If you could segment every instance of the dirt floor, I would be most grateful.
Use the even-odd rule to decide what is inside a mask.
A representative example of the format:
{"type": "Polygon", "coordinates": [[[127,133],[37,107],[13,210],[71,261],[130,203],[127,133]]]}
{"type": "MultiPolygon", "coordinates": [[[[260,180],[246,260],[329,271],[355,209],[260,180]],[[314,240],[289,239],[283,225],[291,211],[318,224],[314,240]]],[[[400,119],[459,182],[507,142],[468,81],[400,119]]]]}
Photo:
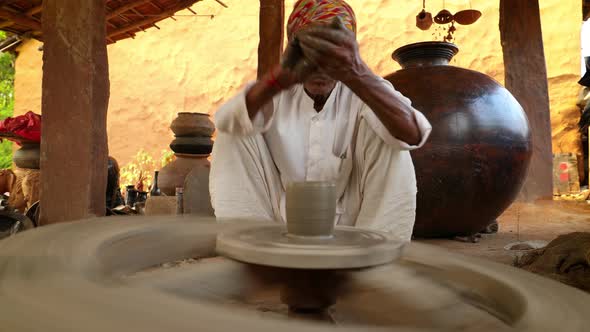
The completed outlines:
{"type": "Polygon", "coordinates": [[[483,235],[478,243],[468,243],[445,239],[417,240],[419,242],[438,245],[453,251],[462,253],[467,255],[480,257],[502,263],[511,264],[517,255],[522,255],[524,251],[504,249],[507,245],[521,241],[542,241],[549,242],[559,235],[574,232],[590,232],[590,204],[584,202],[564,201],[545,201],[534,204],[515,203],[498,218],[500,228],[498,234],[483,235]]]}

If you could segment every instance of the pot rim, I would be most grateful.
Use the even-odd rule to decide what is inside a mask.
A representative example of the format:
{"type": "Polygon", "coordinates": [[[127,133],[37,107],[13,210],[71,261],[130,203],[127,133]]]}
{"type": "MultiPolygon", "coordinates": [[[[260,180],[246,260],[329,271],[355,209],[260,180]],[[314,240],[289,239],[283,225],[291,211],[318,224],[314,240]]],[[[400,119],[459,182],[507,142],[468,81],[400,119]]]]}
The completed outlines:
{"type": "Polygon", "coordinates": [[[455,43],[436,41],[425,41],[408,44],[397,49],[392,54],[392,59],[399,63],[403,67],[405,63],[415,59],[434,58],[442,59],[450,61],[459,51],[459,47],[455,43]]]}
{"type": "Polygon", "coordinates": [[[206,113],[194,112],[178,112],[177,114],[178,116],[183,115],[188,115],[205,116],[210,117],[210,114],[206,113]]]}

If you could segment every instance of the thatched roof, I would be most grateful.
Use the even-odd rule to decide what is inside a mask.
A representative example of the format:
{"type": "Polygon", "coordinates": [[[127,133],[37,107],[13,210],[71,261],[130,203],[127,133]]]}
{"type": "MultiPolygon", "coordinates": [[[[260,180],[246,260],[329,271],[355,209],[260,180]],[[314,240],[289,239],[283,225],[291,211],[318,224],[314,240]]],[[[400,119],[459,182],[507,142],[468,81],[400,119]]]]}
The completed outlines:
{"type": "MultiPolygon", "coordinates": [[[[200,0],[105,0],[107,11],[107,20],[106,24],[107,34],[107,42],[112,43],[125,38],[134,37],[136,33],[155,26],[157,22],[172,16],[177,11],[188,8],[200,0]]],[[[42,0],[0,0],[0,30],[35,38],[42,40],[41,18],[42,14],[42,0]]]]}

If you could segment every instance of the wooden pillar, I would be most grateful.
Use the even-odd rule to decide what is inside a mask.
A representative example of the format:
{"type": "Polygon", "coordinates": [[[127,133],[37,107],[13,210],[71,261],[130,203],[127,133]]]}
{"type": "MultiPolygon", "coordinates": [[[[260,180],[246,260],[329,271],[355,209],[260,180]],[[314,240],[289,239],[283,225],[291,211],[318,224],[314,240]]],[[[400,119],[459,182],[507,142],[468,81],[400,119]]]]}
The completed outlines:
{"type": "Polygon", "coordinates": [[[284,0],[260,0],[260,15],[259,32],[260,38],[258,50],[258,67],[257,76],[260,78],[272,67],[280,63],[280,59],[283,51],[284,29],[284,0]]]}
{"type": "Polygon", "coordinates": [[[552,198],[552,147],[547,75],[542,36],[539,4],[538,0],[500,0],[500,27],[505,69],[505,83],[507,88],[518,100],[526,112],[531,128],[533,140],[533,154],[529,172],[522,191],[522,198],[529,201],[541,198],[552,198]]]}
{"type": "Polygon", "coordinates": [[[68,1],[58,0],[44,0],[42,25],[44,41],[42,95],[42,114],[43,122],[41,150],[41,224],[56,223],[94,216],[102,216],[105,212],[105,200],[108,150],[107,143],[106,122],[109,91],[108,63],[106,46],[105,15],[105,0],[68,1]]]}

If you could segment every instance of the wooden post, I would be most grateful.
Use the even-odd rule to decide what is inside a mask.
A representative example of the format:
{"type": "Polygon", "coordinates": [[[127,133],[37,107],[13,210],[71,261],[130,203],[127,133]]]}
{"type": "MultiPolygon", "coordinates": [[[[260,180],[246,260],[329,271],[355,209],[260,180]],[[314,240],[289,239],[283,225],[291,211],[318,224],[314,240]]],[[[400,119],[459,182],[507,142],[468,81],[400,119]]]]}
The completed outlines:
{"type": "Polygon", "coordinates": [[[521,104],[527,115],[531,129],[533,140],[533,155],[527,178],[521,195],[523,199],[528,201],[552,197],[552,147],[547,75],[542,36],[539,5],[538,0],[500,0],[500,27],[505,69],[505,83],[507,88],[521,104]]]}
{"type": "Polygon", "coordinates": [[[44,40],[42,94],[41,188],[41,208],[40,223],[45,224],[61,222],[105,214],[105,199],[107,172],[107,158],[108,154],[106,124],[109,95],[109,83],[105,23],[105,0],[70,1],[56,0],[43,0],[43,24],[42,24],[44,40]]]}
{"type": "Polygon", "coordinates": [[[260,38],[258,52],[258,68],[257,75],[259,79],[262,76],[275,65],[280,63],[280,59],[283,51],[284,29],[284,0],[260,0],[260,17],[259,32],[260,38]]]}

